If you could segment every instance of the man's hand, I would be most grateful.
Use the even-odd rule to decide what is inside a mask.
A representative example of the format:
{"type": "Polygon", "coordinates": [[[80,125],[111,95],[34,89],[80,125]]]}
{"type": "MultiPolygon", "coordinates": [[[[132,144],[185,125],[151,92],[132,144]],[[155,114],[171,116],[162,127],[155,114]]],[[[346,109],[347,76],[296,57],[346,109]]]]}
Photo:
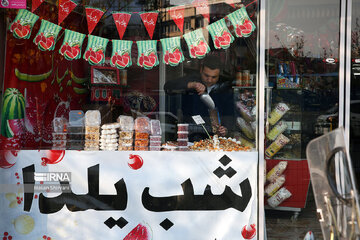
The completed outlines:
{"type": "Polygon", "coordinates": [[[226,136],[227,132],[228,131],[226,127],[222,126],[219,126],[217,129],[217,134],[223,137],[226,136]]]}
{"type": "Polygon", "coordinates": [[[190,89],[195,89],[199,96],[200,95],[204,93],[206,89],[205,85],[201,84],[203,83],[195,82],[189,82],[187,86],[190,89]]]}

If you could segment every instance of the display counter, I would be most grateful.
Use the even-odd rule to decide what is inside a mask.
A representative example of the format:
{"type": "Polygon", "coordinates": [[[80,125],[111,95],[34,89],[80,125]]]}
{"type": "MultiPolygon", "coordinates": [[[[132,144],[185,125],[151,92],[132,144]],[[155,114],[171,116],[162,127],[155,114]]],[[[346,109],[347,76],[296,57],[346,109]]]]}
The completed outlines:
{"type": "Polygon", "coordinates": [[[174,239],[254,239],[257,233],[258,213],[258,152],[180,152],[152,151],[123,151],[24,150],[20,151],[2,151],[0,174],[1,191],[0,196],[0,211],[1,217],[0,232],[17,239],[134,239],[174,239]]]}

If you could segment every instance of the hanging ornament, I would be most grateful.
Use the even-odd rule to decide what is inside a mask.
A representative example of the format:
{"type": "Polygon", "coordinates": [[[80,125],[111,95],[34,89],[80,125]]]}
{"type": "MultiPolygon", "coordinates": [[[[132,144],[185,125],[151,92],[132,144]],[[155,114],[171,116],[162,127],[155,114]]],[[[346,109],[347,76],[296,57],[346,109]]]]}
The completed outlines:
{"type": "Polygon", "coordinates": [[[126,29],[129,21],[131,17],[131,14],[122,12],[112,12],[112,15],[120,37],[120,39],[122,39],[126,29]]]}
{"type": "Polygon", "coordinates": [[[153,34],[155,29],[158,15],[158,13],[157,11],[153,11],[153,12],[140,13],[140,16],[149,35],[151,39],[153,38],[153,34]]]}
{"type": "Polygon", "coordinates": [[[245,7],[242,8],[232,13],[227,15],[228,18],[234,27],[236,36],[239,37],[249,37],[251,34],[255,29],[255,25],[251,20],[248,15],[245,7]]]}
{"type": "Polygon", "coordinates": [[[112,67],[116,67],[120,69],[123,69],[132,65],[131,57],[131,53],[132,41],[122,40],[112,40],[112,45],[113,49],[112,50],[112,54],[110,63],[112,67]]]}
{"type": "Polygon", "coordinates": [[[201,28],[186,34],[184,34],[184,38],[188,46],[189,51],[191,59],[192,58],[196,58],[200,59],[204,58],[206,54],[210,51],[210,48],[207,43],[205,39],[201,28]]]}
{"type": "Polygon", "coordinates": [[[184,6],[179,6],[177,7],[173,7],[169,9],[169,14],[170,16],[173,20],[181,32],[183,33],[184,17],[184,13],[185,11],[184,6]]]}
{"type": "Polygon", "coordinates": [[[95,27],[97,25],[101,18],[104,13],[105,12],[100,9],[91,7],[85,7],[86,11],[87,21],[88,25],[88,29],[89,35],[91,34],[95,27]]]}
{"type": "Polygon", "coordinates": [[[174,37],[170,38],[160,39],[162,45],[163,55],[163,62],[168,65],[172,66],[176,66],[180,64],[179,63],[183,62],[184,58],[181,48],[180,37],[174,37]]]}
{"type": "Polygon", "coordinates": [[[207,0],[194,0],[192,3],[195,8],[196,8],[196,12],[202,15],[210,23],[209,7],[208,2],[207,0]]]}
{"type": "Polygon", "coordinates": [[[30,11],[34,12],[41,4],[42,2],[43,4],[44,0],[32,0],[32,10],[30,11]]]}
{"type": "Polygon", "coordinates": [[[83,34],[66,29],[63,43],[58,52],[68,60],[70,61],[75,59],[79,59],[81,56],[81,49],[85,36],[85,34],[83,34]]]}
{"type": "Polygon", "coordinates": [[[74,10],[77,5],[77,3],[73,1],[69,0],[59,0],[58,23],[59,26],[67,16],[74,10]]]}
{"type": "Polygon", "coordinates": [[[89,34],[87,47],[85,52],[83,58],[87,61],[92,65],[98,65],[104,63],[105,59],[105,57],[104,53],[106,49],[107,44],[109,40],[105,38],[98,37],[96,36],[90,35],[89,34]]]}
{"type": "Polygon", "coordinates": [[[14,36],[15,37],[21,39],[29,39],[31,34],[32,29],[36,21],[38,20],[39,16],[36,15],[30,12],[25,9],[20,9],[15,19],[11,25],[10,26],[10,32],[12,32],[14,36]]]}
{"type": "Polygon", "coordinates": [[[145,41],[137,41],[138,53],[138,60],[137,65],[144,68],[145,69],[149,70],[158,65],[159,63],[157,55],[157,40],[149,40],[145,41]]]}
{"type": "Polygon", "coordinates": [[[33,41],[38,47],[40,50],[45,51],[49,50],[54,50],[56,42],[57,37],[59,33],[62,28],[59,26],[50,22],[45,20],[41,20],[41,25],[39,30],[36,36],[33,41]]]}
{"type": "Polygon", "coordinates": [[[215,48],[218,49],[222,48],[223,49],[227,49],[233,41],[234,39],[227,27],[224,19],[221,19],[207,26],[207,28],[210,33],[214,43],[215,48]]]}

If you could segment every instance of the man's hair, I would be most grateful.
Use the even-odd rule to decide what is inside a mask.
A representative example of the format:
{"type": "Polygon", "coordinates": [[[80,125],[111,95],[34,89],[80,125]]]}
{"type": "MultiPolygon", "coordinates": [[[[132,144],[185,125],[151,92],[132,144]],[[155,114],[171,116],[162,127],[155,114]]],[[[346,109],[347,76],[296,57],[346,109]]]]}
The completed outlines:
{"type": "Polygon", "coordinates": [[[219,57],[214,55],[208,55],[208,56],[204,58],[203,62],[202,67],[207,67],[213,70],[216,69],[220,69],[221,72],[222,68],[222,64],[219,57]]]}

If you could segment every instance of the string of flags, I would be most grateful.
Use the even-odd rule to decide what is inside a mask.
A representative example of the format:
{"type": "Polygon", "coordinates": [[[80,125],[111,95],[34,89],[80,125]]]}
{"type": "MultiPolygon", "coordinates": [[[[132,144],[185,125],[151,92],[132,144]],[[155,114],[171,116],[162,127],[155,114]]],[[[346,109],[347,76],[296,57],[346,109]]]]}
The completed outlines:
{"type": "MultiPolygon", "coordinates": [[[[91,35],[92,32],[104,13],[101,9],[85,6],[89,33],[87,46],[82,58],[87,61],[91,65],[99,65],[104,63],[105,59],[105,52],[108,42],[112,41],[112,54],[110,58],[110,62],[111,66],[123,69],[132,66],[131,53],[132,41],[122,40],[125,31],[132,14],[125,12],[111,12],[121,40],[111,40],[97,36],[91,35]]],[[[58,25],[42,19],[40,28],[33,41],[41,51],[52,51],[55,47],[58,34],[62,30],[61,23],[71,11],[75,8],[77,4],[71,0],[59,0],[59,10],[58,25]]],[[[39,18],[37,15],[25,9],[20,9],[16,17],[9,27],[15,38],[24,39],[30,38],[33,27],[39,18]]],[[[82,45],[86,35],[81,33],[65,29],[65,36],[59,52],[66,59],[70,61],[81,58],[81,53],[82,45]]],[[[157,54],[157,40],[145,40],[141,41],[136,41],[138,52],[137,65],[147,70],[151,69],[159,64],[159,60],[157,54]]],[[[165,65],[176,66],[184,61],[184,57],[180,37],[172,37],[160,39],[162,49],[164,53],[162,60],[165,65]]],[[[235,37],[249,37],[256,27],[247,14],[246,7],[243,7],[225,16],[231,23],[234,29],[235,37]]],[[[190,57],[201,59],[211,50],[204,36],[201,28],[182,35],[188,47],[190,57]]],[[[234,38],[227,26],[224,17],[206,27],[210,34],[216,49],[227,49],[234,40],[234,38]]],[[[139,14],[144,24],[151,39],[152,39],[156,24],[158,15],[157,11],[150,12],[140,12],[139,14]]],[[[169,8],[170,15],[181,32],[183,32],[184,14],[184,7],[177,7],[169,8]]],[[[208,9],[207,0],[194,0],[193,4],[207,19],[208,9]]],[[[36,10],[43,0],[33,0],[32,12],[36,10]]]]}

